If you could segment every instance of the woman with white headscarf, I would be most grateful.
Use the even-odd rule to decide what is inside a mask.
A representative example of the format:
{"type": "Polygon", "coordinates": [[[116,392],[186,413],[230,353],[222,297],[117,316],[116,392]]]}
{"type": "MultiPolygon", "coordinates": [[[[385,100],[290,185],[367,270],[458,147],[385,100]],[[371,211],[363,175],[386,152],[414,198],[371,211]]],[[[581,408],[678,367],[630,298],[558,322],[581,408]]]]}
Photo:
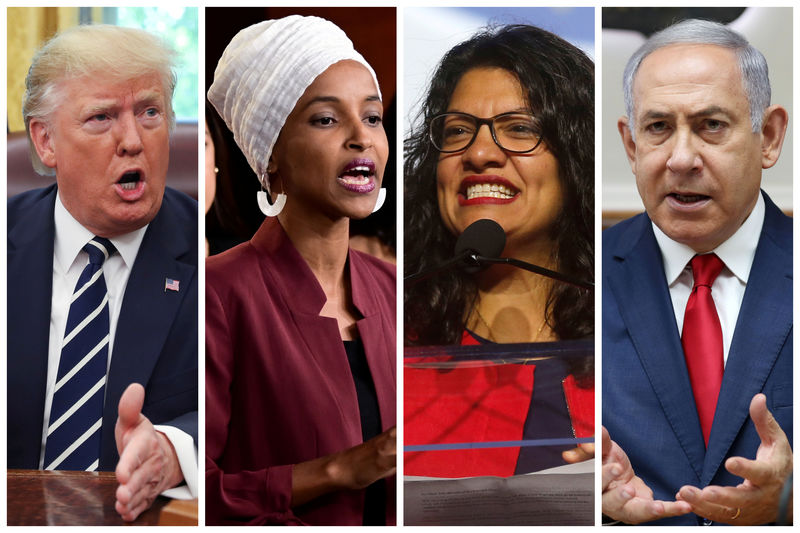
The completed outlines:
{"type": "Polygon", "coordinates": [[[349,219],[365,217],[380,206],[382,177],[389,150],[382,124],[383,109],[375,73],[336,25],[315,17],[293,16],[252,25],[236,35],[219,61],[208,97],[225,121],[263,186],[257,202],[268,217],[251,241],[207,260],[206,277],[206,502],[207,524],[254,524],[373,525],[394,523],[395,414],[395,271],[392,265],[348,249],[349,219]]]}

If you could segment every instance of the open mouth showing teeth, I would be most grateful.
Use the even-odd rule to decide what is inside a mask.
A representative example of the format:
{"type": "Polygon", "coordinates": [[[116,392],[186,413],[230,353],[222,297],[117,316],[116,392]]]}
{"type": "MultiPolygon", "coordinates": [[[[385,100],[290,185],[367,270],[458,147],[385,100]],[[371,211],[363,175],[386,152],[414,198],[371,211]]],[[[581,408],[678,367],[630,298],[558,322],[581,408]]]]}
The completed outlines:
{"type": "Polygon", "coordinates": [[[701,201],[709,198],[709,196],[703,195],[687,195],[675,193],[671,193],[670,196],[683,203],[692,203],[701,201]]]}
{"type": "Polygon", "coordinates": [[[484,197],[503,199],[511,199],[519,192],[501,184],[486,184],[477,184],[468,186],[464,194],[468,200],[484,197]]]}
{"type": "Polygon", "coordinates": [[[364,176],[368,176],[372,174],[372,169],[367,166],[358,166],[348,170],[348,174],[353,175],[358,174],[364,176]]]}
{"type": "Polygon", "coordinates": [[[123,189],[128,190],[134,190],[137,186],[141,178],[139,171],[132,171],[130,172],[126,172],[117,182],[123,189]]]}
{"type": "Polygon", "coordinates": [[[367,166],[356,166],[345,171],[340,177],[341,180],[347,183],[355,185],[364,185],[370,182],[370,178],[373,173],[372,169],[367,166]]]}
{"type": "Polygon", "coordinates": [[[363,158],[353,160],[345,166],[338,178],[339,182],[345,186],[354,187],[369,187],[375,178],[375,164],[370,159],[363,158]]]}
{"type": "Polygon", "coordinates": [[[347,165],[345,165],[337,179],[337,183],[346,190],[357,195],[362,195],[371,193],[378,185],[379,176],[376,173],[376,165],[371,159],[365,158],[352,159],[347,165]]]}

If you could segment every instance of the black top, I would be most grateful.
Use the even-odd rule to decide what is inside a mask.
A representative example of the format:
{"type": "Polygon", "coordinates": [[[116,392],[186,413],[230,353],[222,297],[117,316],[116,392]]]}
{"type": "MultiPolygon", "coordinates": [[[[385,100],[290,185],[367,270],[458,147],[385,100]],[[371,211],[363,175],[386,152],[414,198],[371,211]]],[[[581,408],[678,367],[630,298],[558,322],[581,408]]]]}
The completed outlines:
{"type": "MultiPolygon", "coordinates": [[[[363,442],[380,434],[382,427],[379,408],[375,387],[367,362],[363,344],[361,340],[343,341],[356,391],[360,416],[363,442]]],[[[367,487],[365,494],[364,516],[363,525],[386,525],[386,488],[384,480],[380,480],[367,487]]]]}

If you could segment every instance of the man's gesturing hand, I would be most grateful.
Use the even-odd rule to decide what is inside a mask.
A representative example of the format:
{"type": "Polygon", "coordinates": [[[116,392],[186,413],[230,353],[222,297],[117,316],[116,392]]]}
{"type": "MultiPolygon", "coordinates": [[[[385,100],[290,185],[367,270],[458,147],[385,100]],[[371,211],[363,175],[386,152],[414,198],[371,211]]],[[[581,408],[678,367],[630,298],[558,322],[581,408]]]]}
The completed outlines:
{"type": "Polygon", "coordinates": [[[667,517],[682,515],[691,511],[691,506],[681,501],[673,502],[654,500],[652,490],[635,473],[626,453],[616,442],[612,441],[606,428],[602,427],[602,510],[603,514],[616,520],[631,524],[635,524],[667,517]]]}
{"type": "MultiPolygon", "coordinates": [[[[759,525],[774,522],[777,518],[780,494],[793,466],[793,454],[787,438],[785,434],[766,406],[766,397],[762,394],[756,394],[751,401],[749,412],[761,441],[754,461],[741,457],[729,457],[725,463],[726,469],[732,474],[744,478],[743,482],[734,487],[708,486],[702,489],[691,486],[682,487],[676,497],[690,504],[694,513],[714,521],[736,525],[759,525]]],[[[791,501],[789,518],[791,518],[791,501]]]]}
{"type": "Polygon", "coordinates": [[[116,492],[116,509],[125,521],[132,521],[151,506],[156,497],[162,492],[180,483],[183,479],[176,453],[168,439],[161,433],[156,431],[151,423],[141,412],[144,400],[144,388],[139,384],[133,383],[125,390],[119,402],[117,422],[115,428],[115,438],[120,459],[115,472],[119,486],[116,492]]]}

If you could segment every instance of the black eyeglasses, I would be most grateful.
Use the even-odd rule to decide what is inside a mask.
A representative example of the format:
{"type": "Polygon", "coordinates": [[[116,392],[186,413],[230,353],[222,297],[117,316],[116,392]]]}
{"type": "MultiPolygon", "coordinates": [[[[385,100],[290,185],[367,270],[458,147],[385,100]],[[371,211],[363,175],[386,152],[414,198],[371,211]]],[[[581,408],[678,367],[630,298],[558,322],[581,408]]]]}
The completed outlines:
{"type": "Polygon", "coordinates": [[[443,153],[453,153],[467,149],[474,141],[481,126],[485,124],[489,127],[494,142],[503,150],[515,153],[526,153],[535,150],[541,142],[542,138],[541,129],[538,122],[534,116],[526,113],[512,112],[503,113],[487,119],[476,117],[466,113],[450,112],[435,116],[430,122],[429,129],[429,136],[432,143],[437,150],[443,153]]]}

